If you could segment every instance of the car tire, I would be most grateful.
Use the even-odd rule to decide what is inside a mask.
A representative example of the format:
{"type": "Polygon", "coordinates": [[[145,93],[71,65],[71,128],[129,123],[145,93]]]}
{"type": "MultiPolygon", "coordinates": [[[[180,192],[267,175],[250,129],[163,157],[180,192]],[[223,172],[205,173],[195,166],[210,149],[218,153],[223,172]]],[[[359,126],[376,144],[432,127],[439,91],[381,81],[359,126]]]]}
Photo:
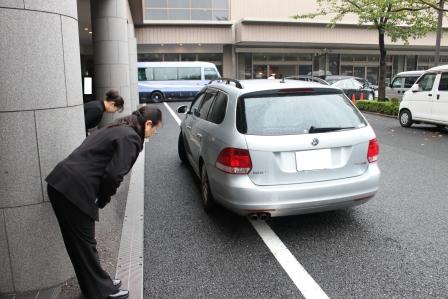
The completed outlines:
{"type": "Polygon", "coordinates": [[[151,94],[151,102],[154,103],[159,103],[163,101],[164,100],[164,96],[161,92],[157,91],[156,91],[151,94]]]}
{"type": "Polygon", "coordinates": [[[216,209],[216,204],[211,192],[207,173],[205,167],[205,165],[203,165],[201,171],[201,194],[202,204],[204,209],[207,213],[211,212],[216,209]]]}
{"type": "Polygon", "coordinates": [[[182,162],[183,163],[187,163],[188,161],[187,155],[185,147],[185,143],[183,137],[183,135],[182,130],[179,134],[178,143],[178,153],[179,157],[182,162]]]}
{"type": "Polygon", "coordinates": [[[401,126],[406,127],[410,127],[412,124],[413,123],[412,119],[412,115],[410,111],[406,109],[404,109],[400,111],[399,116],[399,121],[401,126]]]}

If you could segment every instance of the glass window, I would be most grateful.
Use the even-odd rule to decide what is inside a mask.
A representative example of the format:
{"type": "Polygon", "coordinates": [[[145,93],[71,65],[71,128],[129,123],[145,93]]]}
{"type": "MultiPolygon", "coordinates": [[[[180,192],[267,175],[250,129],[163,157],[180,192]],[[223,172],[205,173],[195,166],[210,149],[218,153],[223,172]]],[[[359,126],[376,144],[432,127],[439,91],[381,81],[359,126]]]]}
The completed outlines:
{"type": "Polygon", "coordinates": [[[254,65],[253,78],[256,79],[267,79],[267,65],[254,65]]]}
{"type": "Polygon", "coordinates": [[[339,74],[339,54],[329,54],[328,57],[328,67],[331,74],[336,75],[334,74],[339,74]]]}
{"type": "Polygon", "coordinates": [[[213,80],[219,77],[219,75],[218,74],[214,68],[204,68],[204,76],[205,80],[213,80]]]}
{"type": "Polygon", "coordinates": [[[254,55],[253,53],[253,58],[254,62],[267,62],[268,56],[267,54],[261,54],[255,53],[254,55]]]}
{"type": "Polygon", "coordinates": [[[193,0],[195,1],[191,1],[191,7],[194,8],[208,8],[208,9],[212,8],[212,1],[210,0],[193,0]]]}
{"type": "Polygon", "coordinates": [[[416,70],[417,66],[417,61],[416,56],[406,56],[406,69],[407,71],[411,71],[416,70]]]}
{"type": "Polygon", "coordinates": [[[190,18],[189,10],[187,9],[172,9],[168,10],[168,18],[171,20],[189,20],[190,18]]]}
{"type": "Polygon", "coordinates": [[[191,12],[191,19],[194,20],[211,20],[212,18],[212,10],[198,9],[192,9],[191,12]]]}
{"type": "Polygon", "coordinates": [[[421,91],[431,91],[436,77],[436,74],[433,74],[429,73],[431,74],[426,74],[421,77],[418,83],[420,88],[421,88],[421,91]]]}
{"type": "Polygon", "coordinates": [[[178,68],[178,80],[201,80],[201,68],[199,67],[180,67],[182,68],[178,68]]]}
{"type": "Polygon", "coordinates": [[[417,77],[406,77],[405,80],[404,87],[406,88],[410,88],[414,85],[415,81],[419,78],[417,77]]]}
{"type": "Polygon", "coordinates": [[[193,100],[193,101],[190,108],[190,113],[191,111],[194,116],[199,116],[199,105],[200,105],[205,94],[206,93],[202,93],[197,95],[195,100],[193,100]]]}
{"type": "Polygon", "coordinates": [[[156,81],[160,81],[177,80],[177,68],[173,67],[170,68],[166,67],[155,67],[154,70],[154,80],[156,81]]]}
{"type": "Polygon", "coordinates": [[[198,54],[198,61],[215,62],[221,62],[222,60],[222,54],[218,53],[202,53],[198,54]]]}
{"type": "Polygon", "coordinates": [[[145,0],[145,8],[166,8],[167,6],[167,0],[145,0]]]}
{"type": "Polygon", "coordinates": [[[252,77],[252,54],[250,53],[238,53],[237,61],[238,65],[238,69],[237,78],[240,79],[251,79],[252,77]]]}
{"type": "Polygon", "coordinates": [[[189,8],[190,4],[190,0],[168,0],[168,7],[171,8],[189,8]]]}
{"type": "Polygon", "coordinates": [[[146,68],[146,70],[145,71],[147,80],[150,81],[154,80],[154,70],[151,66],[151,68],[146,68]]]}
{"type": "Polygon", "coordinates": [[[143,54],[138,54],[138,61],[141,62],[146,62],[159,61],[163,61],[163,54],[149,53],[141,53],[143,54]]]}
{"type": "Polygon", "coordinates": [[[229,19],[228,15],[228,11],[226,10],[213,10],[212,16],[212,20],[219,21],[227,21],[229,19]]]}
{"type": "Polygon", "coordinates": [[[448,73],[442,73],[439,85],[439,90],[442,91],[448,91],[448,73]]]}
{"type": "Polygon", "coordinates": [[[215,100],[212,108],[208,116],[209,121],[214,123],[219,124],[224,120],[227,106],[227,102],[228,100],[227,95],[221,92],[218,92],[217,97],[216,95],[215,100]]]}
{"type": "Polygon", "coordinates": [[[403,86],[403,82],[404,78],[402,77],[398,77],[394,79],[392,83],[392,87],[395,88],[401,88],[403,86]]]}
{"type": "Polygon", "coordinates": [[[208,113],[211,106],[212,105],[215,94],[216,93],[206,93],[202,102],[200,106],[199,107],[199,117],[203,119],[207,119],[208,113]]]}
{"type": "Polygon", "coordinates": [[[181,54],[181,61],[194,61],[198,60],[196,58],[196,54],[192,54],[189,53],[185,54],[181,54]]]}
{"type": "Polygon", "coordinates": [[[273,136],[280,135],[307,134],[312,126],[317,128],[322,127],[358,128],[366,125],[362,117],[356,110],[347,98],[341,94],[318,94],[314,95],[295,95],[278,97],[244,98],[240,99],[237,106],[237,128],[242,134],[273,136]]]}
{"type": "Polygon", "coordinates": [[[148,20],[166,20],[167,18],[167,10],[165,9],[145,9],[145,19],[148,20]]]}
{"type": "Polygon", "coordinates": [[[138,68],[138,81],[147,81],[146,75],[145,68],[138,68]]]}
{"type": "Polygon", "coordinates": [[[228,10],[229,6],[228,4],[229,0],[213,0],[213,8],[216,9],[224,9],[228,10]]]}
{"type": "Polygon", "coordinates": [[[179,54],[174,53],[172,54],[164,54],[164,61],[180,61],[179,54]]]}
{"type": "Polygon", "coordinates": [[[353,76],[353,66],[342,65],[341,68],[341,75],[352,76],[353,76]]]}

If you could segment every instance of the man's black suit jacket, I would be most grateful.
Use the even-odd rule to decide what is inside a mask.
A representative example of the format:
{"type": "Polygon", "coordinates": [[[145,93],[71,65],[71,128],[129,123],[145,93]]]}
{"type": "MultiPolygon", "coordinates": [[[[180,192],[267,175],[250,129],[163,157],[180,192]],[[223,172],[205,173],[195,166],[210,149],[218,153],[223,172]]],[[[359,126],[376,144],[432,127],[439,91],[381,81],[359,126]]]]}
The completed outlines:
{"type": "Polygon", "coordinates": [[[85,122],[86,130],[92,129],[93,128],[99,124],[102,118],[105,111],[105,107],[103,101],[94,100],[84,104],[84,110],[85,122]]]}
{"type": "Polygon", "coordinates": [[[142,148],[143,140],[136,131],[132,127],[125,125],[121,125],[114,127],[106,127],[97,131],[86,138],[84,142],[65,159],[59,163],[47,177],[46,182],[62,194],[82,211],[98,222],[99,219],[96,198],[104,205],[110,201],[110,197],[115,194],[125,175],[129,172],[136,160],[142,148]]]}

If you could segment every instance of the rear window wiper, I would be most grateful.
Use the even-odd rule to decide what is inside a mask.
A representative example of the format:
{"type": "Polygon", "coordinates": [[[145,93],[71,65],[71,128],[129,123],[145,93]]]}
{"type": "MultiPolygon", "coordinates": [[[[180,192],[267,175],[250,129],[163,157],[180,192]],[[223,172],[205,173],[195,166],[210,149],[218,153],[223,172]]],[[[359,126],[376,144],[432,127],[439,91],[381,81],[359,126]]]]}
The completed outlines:
{"type": "Polygon", "coordinates": [[[348,129],[353,129],[356,127],[317,127],[311,126],[308,131],[308,133],[318,133],[327,132],[343,130],[348,129]]]}

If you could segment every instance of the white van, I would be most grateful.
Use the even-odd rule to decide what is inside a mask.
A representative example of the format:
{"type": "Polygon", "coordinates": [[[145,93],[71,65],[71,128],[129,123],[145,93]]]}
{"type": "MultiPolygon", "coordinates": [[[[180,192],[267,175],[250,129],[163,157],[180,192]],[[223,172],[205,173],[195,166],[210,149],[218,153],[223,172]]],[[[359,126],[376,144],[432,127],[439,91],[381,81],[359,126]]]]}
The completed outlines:
{"type": "Polygon", "coordinates": [[[442,65],[427,70],[404,95],[399,108],[399,118],[400,124],[404,127],[408,127],[415,123],[427,123],[434,124],[440,127],[448,126],[448,65],[442,65]]]}
{"type": "Polygon", "coordinates": [[[215,79],[221,77],[216,67],[213,63],[203,62],[195,61],[197,62],[138,62],[138,83],[140,103],[153,102],[160,102],[168,99],[187,98],[193,98],[202,88],[206,84],[215,79]]]}
{"type": "Polygon", "coordinates": [[[409,90],[416,81],[425,71],[404,71],[406,72],[401,72],[396,75],[392,80],[390,84],[386,88],[386,99],[390,100],[394,98],[397,98],[401,100],[405,92],[405,91],[409,90]]]}

